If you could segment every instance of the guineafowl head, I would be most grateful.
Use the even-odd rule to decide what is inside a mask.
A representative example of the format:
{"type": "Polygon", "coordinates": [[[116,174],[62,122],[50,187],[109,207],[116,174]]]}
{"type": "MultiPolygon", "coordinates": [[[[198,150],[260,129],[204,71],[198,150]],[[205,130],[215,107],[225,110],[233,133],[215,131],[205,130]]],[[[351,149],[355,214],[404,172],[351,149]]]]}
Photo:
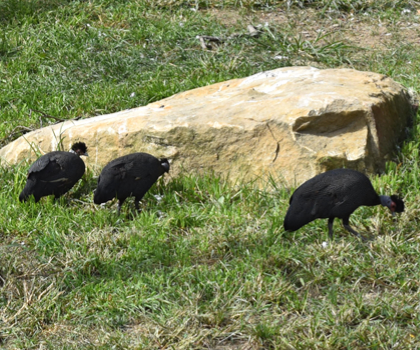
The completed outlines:
{"type": "Polygon", "coordinates": [[[164,158],[163,157],[160,161],[161,164],[164,170],[164,172],[165,172],[169,173],[170,167],[170,163],[169,165],[168,159],[164,158]]]}
{"type": "MultiPolygon", "coordinates": [[[[404,201],[396,195],[392,195],[391,198],[392,201],[394,205],[394,212],[395,212],[399,213],[404,212],[405,207],[404,205],[404,201]]],[[[392,212],[392,209],[391,210],[392,212]]]]}
{"type": "Polygon", "coordinates": [[[397,195],[394,195],[390,196],[379,196],[382,205],[388,207],[394,216],[395,212],[399,213],[404,211],[404,203],[402,199],[400,199],[397,195]]]}
{"type": "Polygon", "coordinates": [[[83,142],[76,142],[71,148],[70,152],[74,153],[80,156],[85,155],[83,156],[88,156],[87,149],[87,147],[85,143],[83,142]]]}

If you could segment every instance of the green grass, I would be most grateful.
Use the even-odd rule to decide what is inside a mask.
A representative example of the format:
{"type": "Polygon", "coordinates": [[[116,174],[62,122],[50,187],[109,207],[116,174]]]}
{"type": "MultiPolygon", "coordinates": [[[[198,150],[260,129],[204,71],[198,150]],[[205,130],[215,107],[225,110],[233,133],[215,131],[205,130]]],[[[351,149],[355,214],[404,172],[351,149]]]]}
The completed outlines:
{"type": "MultiPolygon", "coordinates": [[[[371,179],[380,194],[400,193],[406,201],[406,212],[395,219],[383,208],[360,208],[351,218],[352,226],[377,238],[366,245],[347,233],[335,222],[335,240],[323,248],[327,235],[327,220],[318,220],[293,233],[284,232],[282,225],[291,191],[272,181],[262,190],[250,184],[231,184],[210,174],[198,177],[192,173],[177,179],[167,176],[145,195],[142,214],[136,215],[133,202],[128,200],[118,218],[115,202],[96,207],[91,198],[97,180],[91,171],[66,196],[55,203],[52,198],[21,204],[17,198],[25,182],[27,166],[0,169],[0,348],[9,349],[333,349],[419,349],[419,236],[419,124],[416,119],[410,135],[384,174],[371,179]]],[[[419,23],[413,12],[418,3],[411,1],[221,1],[34,1],[0,0],[0,119],[0,137],[5,145],[27,128],[39,128],[60,119],[83,118],[139,106],[185,90],[288,65],[310,64],[319,67],[349,67],[383,73],[418,92],[420,50],[401,28],[401,23],[419,23]],[[368,47],[351,38],[349,31],[335,33],[326,29],[353,16],[360,26],[383,24],[393,34],[387,43],[368,47]],[[201,48],[196,35],[226,36],[245,32],[248,24],[260,25],[260,37],[242,36],[206,51],[201,48]],[[287,21],[265,23],[267,14],[285,14],[287,21]],[[314,36],[304,36],[301,25],[314,36]],[[411,9],[411,14],[402,14],[403,9],[411,9]]]]}
{"type": "MultiPolygon", "coordinates": [[[[0,201],[8,204],[1,217],[2,237],[0,274],[2,278],[0,306],[3,322],[1,333],[5,345],[26,349],[45,342],[52,348],[78,348],[84,346],[148,348],[170,347],[189,348],[215,347],[219,342],[232,346],[248,343],[257,348],[309,348],[313,347],[330,348],[361,347],[365,344],[391,344],[404,338],[409,343],[419,321],[416,313],[419,269],[417,261],[420,242],[413,230],[410,214],[412,202],[407,199],[408,211],[395,223],[383,209],[362,208],[353,219],[359,229],[381,232],[371,245],[365,245],[337,228],[335,243],[324,249],[320,244],[327,238],[326,222],[314,222],[298,233],[284,233],[281,225],[287,206],[288,192],[284,190],[261,191],[248,184],[234,188],[213,176],[173,179],[167,184],[161,182],[146,195],[147,205],[140,216],[132,216],[133,203],[127,203],[120,218],[115,215],[115,203],[104,208],[92,206],[91,194],[94,179],[88,175],[71,196],[56,203],[49,197],[38,204],[19,205],[16,198],[23,181],[22,174],[16,175],[16,169],[4,169],[1,176],[3,183],[0,201]],[[165,194],[159,202],[154,194],[165,194]]],[[[375,187],[382,188],[389,182],[383,177],[375,180],[375,187]]]]}

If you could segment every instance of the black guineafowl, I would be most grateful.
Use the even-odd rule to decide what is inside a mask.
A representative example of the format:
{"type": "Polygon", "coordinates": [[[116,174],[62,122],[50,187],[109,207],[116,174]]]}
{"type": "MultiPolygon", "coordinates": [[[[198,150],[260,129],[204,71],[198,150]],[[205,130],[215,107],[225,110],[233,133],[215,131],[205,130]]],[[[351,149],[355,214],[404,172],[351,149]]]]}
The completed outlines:
{"type": "Polygon", "coordinates": [[[333,224],[334,218],[338,218],[342,220],[344,228],[351,233],[365,240],[366,239],[353,229],[349,224],[349,217],[359,206],[375,206],[380,204],[389,208],[392,213],[404,211],[404,201],[395,195],[390,196],[381,196],[377,194],[367,176],[357,171],[349,169],[334,169],[318,175],[307,181],[297,188],[290,199],[289,203],[290,205],[284,220],[284,228],[288,231],[295,231],[312,221],[319,218],[328,218],[328,227],[330,240],[333,236],[333,224]]]}
{"type": "Polygon", "coordinates": [[[94,203],[99,204],[104,203],[116,197],[119,201],[118,208],[118,215],[122,206],[127,197],[135,196],[135,206],[138,211],[139,207],[139,202],[160,176],[169,171],[170,166],[167,159],[160,160],[149,154],[145,153],[133,153],[113,160],[104,167],[98,179],[98,184],[94,194],[94,203]]]}
{"type": "Polygon", "coordinates": [[[87,156],[87,148],[85,143],[81,142],[77,142],[71,148],[70,152],[60,151],[56,151],[50,152],[42,156],[35,161],[28,170],[27,181],[25,186],[19,196],[21,202],[26,201],[33,194],[36,203],[42,197],[50,195],[55,195],[55,200],[70,190],[83,175],[85,171],[85,165],[80,156],[84,155],[87,156]]]}

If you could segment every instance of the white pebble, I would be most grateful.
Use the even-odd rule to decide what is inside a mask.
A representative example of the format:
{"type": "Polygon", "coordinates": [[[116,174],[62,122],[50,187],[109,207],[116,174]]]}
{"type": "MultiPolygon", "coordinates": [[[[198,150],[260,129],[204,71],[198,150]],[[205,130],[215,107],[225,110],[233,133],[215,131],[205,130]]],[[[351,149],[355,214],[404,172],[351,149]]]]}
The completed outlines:
{"type": "Polygon", "coordinates": [[[278,55],[273,57],[275,58],[273,59],[281,60],[285,60],[289,58],[288,56],[284,56],[278,55]]]}

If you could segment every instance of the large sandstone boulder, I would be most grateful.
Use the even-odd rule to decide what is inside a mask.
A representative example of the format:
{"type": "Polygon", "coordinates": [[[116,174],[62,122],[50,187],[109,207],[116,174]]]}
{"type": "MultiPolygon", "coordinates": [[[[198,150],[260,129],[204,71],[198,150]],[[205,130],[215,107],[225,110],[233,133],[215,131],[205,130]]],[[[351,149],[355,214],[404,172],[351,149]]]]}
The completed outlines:
{"type": "Polygon", "coordinates": [[[82,139],[88,145],[90,157],[86,159],[87,165],[97,171],[112,159],[133,152],[147,152],[159,157],[166,157],[172,160],[171,176],[194,171],[213,171],[217,174],[228,175],[233,179],[265,179],[271,174],[277,179],[283,179],[289,185],[296,185],[323,171],[338,167],[347,167],[370,173],[383,171],[386,161],[392,154],[410,122],[413,112],[410,96],[402,86],[384,75],[347,69],[331,69],[321,70],[310,67],[288,67],[260,73],[243,79],[232,80],[184,92],[146,106],[111,114],[51,126],[26,134],[0,150],[0,156],[5,162],[14,164],[36,156],[32,148],[45,152],[56,150],[58,138],[64,136],[64,146],[67,150],[72,143],[82,139]]]}

